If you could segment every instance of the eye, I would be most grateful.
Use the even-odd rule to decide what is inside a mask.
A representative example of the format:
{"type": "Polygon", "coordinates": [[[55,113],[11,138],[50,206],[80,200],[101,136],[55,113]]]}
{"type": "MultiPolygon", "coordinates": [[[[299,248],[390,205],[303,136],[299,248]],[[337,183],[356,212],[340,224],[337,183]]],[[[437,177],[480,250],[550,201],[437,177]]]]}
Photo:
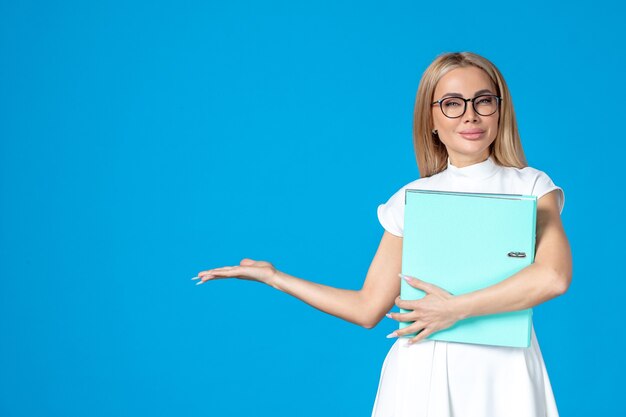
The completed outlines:
{"type": "Polygon", "coordinates": [[[463,104],[463,103],[460,99],[452,98],[451,99],[447,99],[442,102],[443,106],[447,108],[451,108],[464,105],[463,104]]]}
{"type": "Polygon", "coordinates": [[[478,105],[491,105],[494,103],[495,99],[493,96],[480,96],[475,99],[475,103],[478,105]]]}

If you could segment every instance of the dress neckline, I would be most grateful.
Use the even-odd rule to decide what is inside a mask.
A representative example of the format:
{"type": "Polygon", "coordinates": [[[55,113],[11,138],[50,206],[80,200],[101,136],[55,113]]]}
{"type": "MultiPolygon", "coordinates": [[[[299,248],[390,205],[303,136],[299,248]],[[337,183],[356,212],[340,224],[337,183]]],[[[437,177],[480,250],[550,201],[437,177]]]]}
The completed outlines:
{"type": "Polygon", "coordinates": [[[476,179],[478,180],[488,178],[497,172],[499,168],[492,156],[490,156],[484,161],[464,167],[457,167],[453,165],[448,157],[446,172],[451,175],[463,178],[476,179]]]}

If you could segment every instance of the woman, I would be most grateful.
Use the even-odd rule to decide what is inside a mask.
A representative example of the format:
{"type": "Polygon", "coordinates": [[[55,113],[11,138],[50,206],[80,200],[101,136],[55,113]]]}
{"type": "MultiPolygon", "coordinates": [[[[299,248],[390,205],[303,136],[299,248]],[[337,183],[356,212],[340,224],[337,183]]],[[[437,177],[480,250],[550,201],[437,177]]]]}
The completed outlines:
{"type": "Polygon", "coordinates": [[[463,318],[530,308],[564,293],[570,285],[572,272],[570,249],[560,219],[564,198],[562,190],[543,172],[526,166],[509,91],[501,74],[491,62],[473,53],[451,53],[439,56],[425,71],[418,89],[414,117],[414,142],[421,178],[404,186],[378,209],[378,217],[385,231],[361,289],[357,291],[338,289],[297,278],[278,270],[269,262],[243,259],[239,265],[202,271],[198,274],[199,284],[212,279],[232,277],[260,281],[296,297],[318,309],[367,328],[374,327],[395,304],[412,312],[386,314],[393,319],[414,324],[387,336],[396,337],[421,331],[413,338],[399,338],[391,348],[384,362],[372,417],[444,416],[511,417],[558,416],[557,409],[541,353],[533,329],[530,348],[514,348],[434,341],[425,339],[433,333],[449,327],[463,318]],[[404,301],[399,298],[405,192],[407,188],[473,192],[537,195],[537,226],[535,262],[498,284],[471,293],[454,296],[443,289],[417,278],[406,278],[409,284],[426,292],[426,297],[416,301],[404,301]]]}

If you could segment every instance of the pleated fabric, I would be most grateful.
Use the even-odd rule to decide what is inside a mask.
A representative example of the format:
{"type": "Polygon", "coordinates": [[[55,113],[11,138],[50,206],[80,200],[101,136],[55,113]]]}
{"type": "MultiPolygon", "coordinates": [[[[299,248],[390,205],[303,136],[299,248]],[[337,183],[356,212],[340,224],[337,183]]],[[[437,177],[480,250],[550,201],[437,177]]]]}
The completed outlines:
{"type": "Polygon", "coordinates": [[[520,348],[477,345],[426,340],[409,346],[406,338],[400,338],[392,346],[383,363],[379,385],[371,417],[559,417],[552,389],[533,327],[530,348],[520,348]]]}

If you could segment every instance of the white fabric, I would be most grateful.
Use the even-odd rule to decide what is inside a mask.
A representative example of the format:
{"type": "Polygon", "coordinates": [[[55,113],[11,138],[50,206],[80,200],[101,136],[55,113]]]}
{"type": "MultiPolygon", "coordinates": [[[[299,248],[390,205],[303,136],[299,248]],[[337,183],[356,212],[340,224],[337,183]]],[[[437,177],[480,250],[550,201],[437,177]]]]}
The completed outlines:
{"type": "MultiPolygon", "coordinates": [[[[401,338],[394,343],[383,363],[379,386],[371,417],[559,417],[553,393],[533,327],[530,348],[498,347],[426,340],[411,346],[407,345],[407,339],[401,338]]],[[[403,236],[404,204],[405,189],[417,189],[534,195],[540,197],[553,190],[559,190],[559,204],[562,211],[564,200],[563,192],[544,172],[528,167],[522,169],[498,166],[491,157],[485,161],[466,167],[458,168],[448,162],[448,168],[441,173],[414,181],[401,188],[387,202],[378,207],[378,218],[386,230],[397,236],[403,236]]]]}
{"type": "Polygon", "coordinates": [[[539,198],[551,191],[559,189],[560,208],[561,212],[564,204],[564,197],[563,190],[555,185],[549,177],[543,172],[530,167],[523,168],[503,167],[496,164],[491,156],[487,161],[461,168],[456,167],[448,162],[448,168],[434,176],[418,179],[402,187],[384,204],[378,206],[378,218],[384,229],[397,236],[403,236],[405,189],[411,189],[495,193],[533,195],[539,198]]]}

